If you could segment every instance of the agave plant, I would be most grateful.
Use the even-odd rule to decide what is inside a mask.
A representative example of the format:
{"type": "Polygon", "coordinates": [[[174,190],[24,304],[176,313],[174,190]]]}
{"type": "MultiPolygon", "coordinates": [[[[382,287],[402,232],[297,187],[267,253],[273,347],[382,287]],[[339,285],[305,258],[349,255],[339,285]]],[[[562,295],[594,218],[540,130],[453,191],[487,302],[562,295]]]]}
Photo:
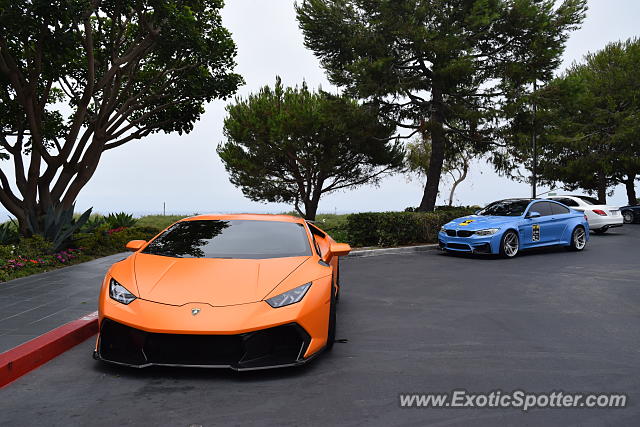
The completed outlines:
{"type": "Polygon", "coordinates": [[[18,243],[19,239],[19,236],[15,222],[12,219],[10,222],[6,222],[0,225],[0,245],[8,245],[18,243]]]}
{"type": "Polygon", "coordinates": [[[135,225],[137,221],[133,216],[124,212],[117,213],[112,213],[107,216],[105,220],[111,229],[114,229],[124,227],[131,227],[135,225]]]}
{"type": "Polygon", "coordinates": [[[87,233],[91,233],[101,226],[107,223],[104,217],[99,215],[90,218],[89,219],[84,225],[81,229],[81,232],[87,233]]]}
{"type": "Polygon", "coordinates": [[[45,214],[39,217],[34,214],[29,215],[28,220],[28,225],[32,233],[40,235],[48,241],[52,243],[52,250],[56,252],[64,248],[70,241],[74,233],[78,232],[83,225],[87,222],[91,214],[92,208],[86,211],[75,220],[74,213],[75,204],[69,209],[63,209],[58,206],[49,206],[45,214]]]}

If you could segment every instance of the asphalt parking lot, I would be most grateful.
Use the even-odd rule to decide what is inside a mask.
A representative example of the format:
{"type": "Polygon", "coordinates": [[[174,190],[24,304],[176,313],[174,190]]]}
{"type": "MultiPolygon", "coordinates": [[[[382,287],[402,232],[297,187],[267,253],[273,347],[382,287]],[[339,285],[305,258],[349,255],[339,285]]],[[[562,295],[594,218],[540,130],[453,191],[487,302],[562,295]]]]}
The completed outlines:
{"type": "Polygon", "coordinates": [[[338,338],[348,340],[304,368],[247,373],[209,370],[156,368],[137,370],[105,366],[91,359],[92,338],[0,391],[0,425],[124,425],[131,424],[184,426],[195,425],[357,425],[361,424],[394,425],[638,425],[640,411],[640,225],[630,225],[601,236],[594,236],[582,254],[553,249],[524,253],[511,260],[449,256],[434,251],[343,260],[341,274],[343,288],[338,313],[338,338]],[[445,392],[463,388],[475,392],[522,389],[533,393],[560,390],[568,392],[620,392],[628,394],[628,407],[620,409],[533,409],[526,413],[516,409],[402,409],[399,405],[399,392],[445,392]]]}

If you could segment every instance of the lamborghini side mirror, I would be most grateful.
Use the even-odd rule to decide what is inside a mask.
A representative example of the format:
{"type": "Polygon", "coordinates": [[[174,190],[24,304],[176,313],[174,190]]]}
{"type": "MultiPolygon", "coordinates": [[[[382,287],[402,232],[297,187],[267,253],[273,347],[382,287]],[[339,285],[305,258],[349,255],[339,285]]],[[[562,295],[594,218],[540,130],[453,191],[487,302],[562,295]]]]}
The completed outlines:
{"type": "Polygon", "coordinates": [[[349,254],[351,250],[351,249],[350,245],[343,243],[335,243],[330,246],[330,249],[329,249],[333,256],[345,256],[349,254]]]}
{"type": "Polygon", "coordinates": [[[328,262],[335,256],[339,257],[348,255],[350,253],[351,249],[350,245],[343,243],[334,243],[330,245],[328,250],[325,254],[323,258],[324,262],[328,262]]]}
{"type": "Polygon", "coordinates": [[[148,241],[142,240],[131,240],[133,241],[129,241],[126,245],[126,249],[133,252],[140,250],[147,242],[148,241]]]}

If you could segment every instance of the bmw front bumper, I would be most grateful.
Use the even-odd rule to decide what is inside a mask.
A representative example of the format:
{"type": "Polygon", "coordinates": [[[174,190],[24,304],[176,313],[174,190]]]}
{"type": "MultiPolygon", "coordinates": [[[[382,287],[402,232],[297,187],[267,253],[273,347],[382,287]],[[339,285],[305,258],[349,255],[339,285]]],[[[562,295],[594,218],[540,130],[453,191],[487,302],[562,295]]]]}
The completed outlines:
{"type": "Polygon", "coordinates": [[[495,254],[499,253],[500,240],[502,233],[498,233],[488,236],[477,236],[473,235],[469,237],[448,236],[445,232],[440,231],[438,235],[440,249],[447,251],[451,251],[467,253],[486,254],[495,254]]]}

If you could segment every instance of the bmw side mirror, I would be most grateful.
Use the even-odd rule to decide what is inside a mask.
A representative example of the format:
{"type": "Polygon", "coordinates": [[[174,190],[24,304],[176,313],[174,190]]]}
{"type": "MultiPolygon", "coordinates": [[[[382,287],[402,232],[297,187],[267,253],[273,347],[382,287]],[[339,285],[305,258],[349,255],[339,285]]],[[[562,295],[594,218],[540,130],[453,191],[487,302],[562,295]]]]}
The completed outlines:
{"type": "Polygon", "coordinates": [[[540,213],[535,211],[532,211],[528,213],[527,216],[528,219],[538,218],[542,215],[540,213]]]}

